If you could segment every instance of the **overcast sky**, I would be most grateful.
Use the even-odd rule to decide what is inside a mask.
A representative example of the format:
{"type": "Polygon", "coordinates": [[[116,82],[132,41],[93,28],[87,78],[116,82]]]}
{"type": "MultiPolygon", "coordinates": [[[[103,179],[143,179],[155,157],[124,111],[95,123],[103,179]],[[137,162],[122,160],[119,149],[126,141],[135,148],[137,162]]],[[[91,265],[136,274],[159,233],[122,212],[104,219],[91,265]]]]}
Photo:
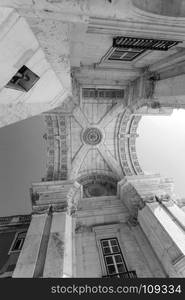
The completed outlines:
{"type": "Polygon", "coordinates": [[[178,109],[180,110],[174,110],[172,116],[144,116],[141,120],[137,131],[139,134],[136,143],[138,159],[143,170],[149,173],[160,173],[162,176],[171,177],[174,179],[176,196],[181,198],[185,198],[185,110],[178,109]]]}
{"type": "Polygon", "coordinates": [[[45,141],[42,136],[45,132],[45,127],[43,117],[35,117],[1,128],[0,129],[0,216],[31,213],[31,205],[29,191],[32,182],[40,181],[45,174],[46,152],[45,141]]]}
{"type": "MultiPolygon", "coordinates": [[[[31,205],[29,191],[32,182],[40,181],[46,172],[46,143],[42,136],[45,132],[45,127],[43,117],[38,116],[0,129],[0,216],[31,213],[31,205]]],[[[144,116],[140,121],[138,129],[139,136],[136,143],[138,156],[140,164],[144,170],[150,173],[160,173],[161,175],[174,178],[175,186],[176,196],[185,198],[185,110],[175,110],[171,116],[144,116]]]]}

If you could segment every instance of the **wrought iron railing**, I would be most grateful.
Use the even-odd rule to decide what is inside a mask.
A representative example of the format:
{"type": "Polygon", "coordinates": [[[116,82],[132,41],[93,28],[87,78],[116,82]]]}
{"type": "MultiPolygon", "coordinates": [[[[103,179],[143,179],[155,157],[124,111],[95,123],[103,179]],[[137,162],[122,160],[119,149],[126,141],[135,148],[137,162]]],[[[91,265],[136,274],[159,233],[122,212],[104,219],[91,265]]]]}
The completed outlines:
{"type": "Polygon", "coordinates": [[[120,273],[108,274],[101,277],[105,278],[110,278],[114,277],[121,278],[137,278],[137,276],[136,271],[127,271],[129,272],[124,272],[120,273]]]}

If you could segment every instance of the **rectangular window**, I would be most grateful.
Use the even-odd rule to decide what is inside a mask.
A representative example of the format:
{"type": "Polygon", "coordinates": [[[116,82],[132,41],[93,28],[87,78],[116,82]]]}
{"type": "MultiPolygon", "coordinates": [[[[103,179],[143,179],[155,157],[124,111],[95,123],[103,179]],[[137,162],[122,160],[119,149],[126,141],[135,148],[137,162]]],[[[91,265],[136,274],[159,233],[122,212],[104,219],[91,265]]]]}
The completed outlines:
{"type": "Polygon", "coordinates": [[[21,250],[26,236],[26,231],[22,232],[17,233],[16,237],[11,247],[10,252],[19,251],[21,250]]]}
{"type": "Polygon", "coordinates": [[[91,98],[100,99],[123,99],[124,97],[124,90],[116,89],[103,89],[87,88],[83,88],[82,91],[82,97],[85,99],[91,98]]]}
{"type": "Polygon", "coordinates": [[[108,60],[129,61],[131,61],[137,57],[144,52],[145,52],[145,50],[132,48],[125,49],[119,48],[113,48],[113,50],[109,56],[108,55],[108,60]]]}
{"type": "Polygon", "coordinates": [[[120,277],[129,278],[136,277],[136,273],[133,271],[128,272],[128,270],[121,251],[117,238],[113,238],[109,239],[104,239],[100,240],[101,244],[102,251],[106,268],[107,272],[107,276],[105,277],[120,277]]]}

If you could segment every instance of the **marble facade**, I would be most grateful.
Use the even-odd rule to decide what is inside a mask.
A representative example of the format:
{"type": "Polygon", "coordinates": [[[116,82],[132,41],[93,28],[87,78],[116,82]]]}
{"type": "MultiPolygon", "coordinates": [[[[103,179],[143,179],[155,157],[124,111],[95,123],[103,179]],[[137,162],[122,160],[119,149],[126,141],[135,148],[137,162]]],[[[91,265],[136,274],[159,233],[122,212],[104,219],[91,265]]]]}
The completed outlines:
{"type": "Polygon", "coordinates": [[[159,0],[155,6],[153,1],[113,1],[74,1],[53,1],[44,0],[38,1],[8,0],[0,0],[0,50],[5,61],[0,61],[1,70],[0,83],[0,123],[1,127],[43,112],[46,126],[47,160],[47,172],[41,182],[33,184],[31,192],[32,206],[32,219],[12,277],[64,277],[99,277],[108,276],[101,245],[101,239],[117,238],[128,272],[134,272],[139,277],[185,277],[185,213],[178,205],[173,190],[173,181],[158,175],[145,175],[139,163],[136,148],[137,128],[142,115],[170,115],[174,108],[185,108],[185,90],[184,86],[185,72],[185,20],[184,1],[179,1],[176,7],[174,1],[159,0]],[[124,59],[125,55],[119,60],[111,60],[108,54],[112,50],[114,37],[127,37],[131,39],[157,40],[158,45],[174,41],[174,46],[164,49],[142,49],[141,54],[134,59],[124,59]],[[5,85],[24,63],[40,76],[37,84],[27,93],[7,89],[5,85]]]}

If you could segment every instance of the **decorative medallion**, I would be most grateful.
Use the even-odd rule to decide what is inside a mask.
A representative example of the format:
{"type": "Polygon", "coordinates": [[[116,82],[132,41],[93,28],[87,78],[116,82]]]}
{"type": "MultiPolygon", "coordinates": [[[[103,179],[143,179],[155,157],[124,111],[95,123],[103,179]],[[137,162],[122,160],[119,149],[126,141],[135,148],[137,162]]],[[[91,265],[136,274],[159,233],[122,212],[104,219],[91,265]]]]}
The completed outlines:
{"type": "Polygon", "coordinates": [[[92,127],[85,129],[85,131],[83,133],[83,141],[87,144],[92,145],[96,145],[100,143],[102,138],[102,134],[99,129],[94,127],[92,127]]]}

